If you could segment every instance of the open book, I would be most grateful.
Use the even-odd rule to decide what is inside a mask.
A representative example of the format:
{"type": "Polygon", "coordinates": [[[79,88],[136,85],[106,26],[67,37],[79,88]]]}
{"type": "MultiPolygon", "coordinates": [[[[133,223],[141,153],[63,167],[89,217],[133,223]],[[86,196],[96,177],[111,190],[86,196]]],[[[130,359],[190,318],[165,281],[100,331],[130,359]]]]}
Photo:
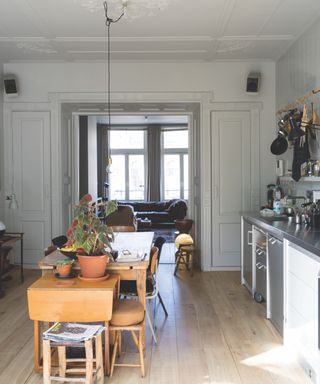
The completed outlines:
{"type": "Polygon", "coordinates": [[[66,323],[57,322],[59,323],[56,323],[46,331],[42,334],[44,339],[48,339],[59,342],[60,341],[82,341],[86,340],[103,331],[103,326],[101,325],[92,324],[70,323],[66,322],[66,323]]]}

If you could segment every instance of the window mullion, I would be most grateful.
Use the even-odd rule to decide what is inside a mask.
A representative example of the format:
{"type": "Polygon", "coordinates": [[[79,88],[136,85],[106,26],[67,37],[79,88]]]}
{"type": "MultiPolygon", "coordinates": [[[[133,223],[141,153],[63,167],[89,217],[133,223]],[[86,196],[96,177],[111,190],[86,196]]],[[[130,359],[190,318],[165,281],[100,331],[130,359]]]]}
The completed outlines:
{"type": "Polygon", "coordinates": [[[125,199],[128,200],[129,200],[129,155],[127,152],[125,155],[125,199]]]}
{"type": "Polygon", "coordinates": [[[184,175],[184,167],[183,158],[183,154],[180,154],[179,158],[180,162],[180,198],[183,198],[184,196],[184,179],[183,181],[184,175]]]}

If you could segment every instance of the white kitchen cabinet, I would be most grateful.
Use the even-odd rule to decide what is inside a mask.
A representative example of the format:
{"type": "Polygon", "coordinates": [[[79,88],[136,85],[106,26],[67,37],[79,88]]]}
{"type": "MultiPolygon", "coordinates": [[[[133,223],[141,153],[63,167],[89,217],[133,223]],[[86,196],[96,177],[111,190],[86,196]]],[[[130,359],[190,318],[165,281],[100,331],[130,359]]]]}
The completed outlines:
{"type": "Polygon", "coordinates": [[[314,383],[320,384],[320,355],[318,343],[318,325],[319,321],[318,314],[318,279],[320,268],[320,258],[304,249],[286,240],[285,241],[285,303],[284,307],[285,313],[284,336],[284,344],[292,349],[296,351],[298,358],[314,383]]]}

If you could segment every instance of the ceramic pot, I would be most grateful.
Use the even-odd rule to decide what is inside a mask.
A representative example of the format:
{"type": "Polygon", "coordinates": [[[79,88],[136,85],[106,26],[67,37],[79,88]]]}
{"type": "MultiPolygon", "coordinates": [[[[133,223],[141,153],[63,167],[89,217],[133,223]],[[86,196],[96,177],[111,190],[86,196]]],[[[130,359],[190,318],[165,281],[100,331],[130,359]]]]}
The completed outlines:
{"type": "Polygon", "coordinates": [[[57,274],[58,272],[61,277],[63,277],[70,276],[72,268],[72,264],[64,264],[56,267],[57,274]]]}
{"type": "Polygon", "coordinates": [[[97,278],[105,276],[107,263],[109,262],[109,256],[107,255],[92,256],[80,255],[79,254],[77,255],[80,267],[81,275],[82,277],[87,278],[97,278]]]}
{"type": "Polygon", "coordinates": [[[189,233],[191,229],[193,224],[193,220],[189,219],[179,219],[175,220],[175,227],[179,232],[180,233],[189,233]]]}

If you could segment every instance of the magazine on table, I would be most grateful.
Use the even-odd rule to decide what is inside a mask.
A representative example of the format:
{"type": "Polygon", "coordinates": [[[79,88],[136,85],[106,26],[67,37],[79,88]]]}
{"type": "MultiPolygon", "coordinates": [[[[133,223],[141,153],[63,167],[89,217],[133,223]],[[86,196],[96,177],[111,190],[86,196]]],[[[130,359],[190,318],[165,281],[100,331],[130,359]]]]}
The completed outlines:
{"type": "Polygon", "coordinates": [[[102,332],[104,326],[95,324],[70,323],[66,322],[65,323],[59,322],[56,323],[46,331],[42,334],[44,339],[49,339],[53,341],[66,341],[70,340],[75,341],[83,341],[89,339],[94,336],[102,332]]]}

